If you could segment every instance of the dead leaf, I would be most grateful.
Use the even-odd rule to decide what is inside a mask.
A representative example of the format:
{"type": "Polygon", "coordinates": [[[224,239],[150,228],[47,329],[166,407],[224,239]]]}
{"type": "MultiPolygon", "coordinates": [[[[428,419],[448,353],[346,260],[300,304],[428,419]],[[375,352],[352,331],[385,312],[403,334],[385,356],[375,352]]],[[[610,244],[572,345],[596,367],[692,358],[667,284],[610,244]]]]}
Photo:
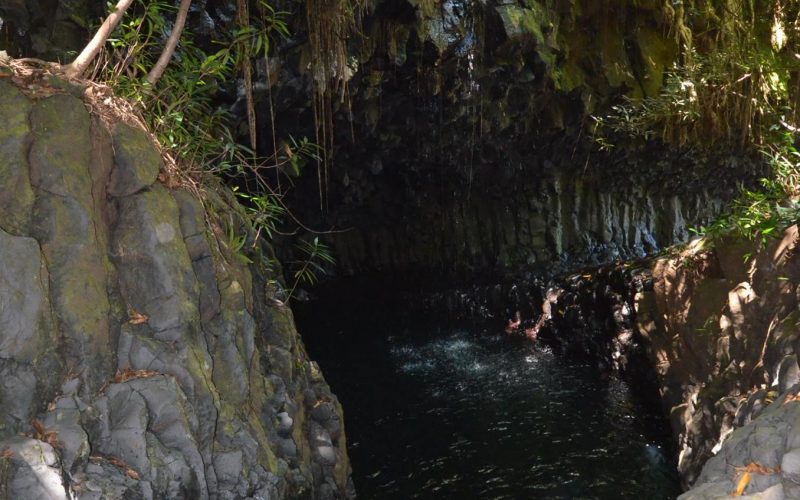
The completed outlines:
{"type": "Polygon", "coordinates": [[[35,431],[34,438],[40,440],[44,440],[45,434],[46,436],[46,431],[41,421],[35,418],[31,420],[31,425],[35,431]]]}
{"type": "Polygon", "coordinates": [[[13,457],[14,453],[14,452],[9,449],[6,449],[1,452],[0,453],[0,458],[5,459],[9,459],[13,457]]]}
{"type": "Polygon", "coordinates": [[[744,466],[734,467],[737,475],[741,474],[742,475],[737,484],[737,486],[732,495],[736,497],[741,496],[752,478],[752,474],[766,475],[777,474],[781,472],[780,465],[774,468],[770,468],[754,462],[744,466]]]}
{"type": "Polygon", "coordinates": [[[181,186],[181,182],[172,175],[166,172],[161,172],[158,176],[158,180],[169,189],[173,189],[177,188],[181,186]]]}
{"type": "Polygon", "coordinates": [[[63,449],[63,444],[58,438],[57,432],[53,431],[48,431],[44,437],[44,441],[51,445],[54,449],[63,449]]]}
{"type": "Polygon", "coordinates": [[[775,474],[781,472],[780,466],[773,468],[769,468],[757,463],[753,462],[745,466],[735,467],[736,473],[745,473],[765,475],[775,474]]]}
{"type": "Polygon", "coordinates": [[[149,317],[132,309],[131,309],[129,313],[129,318],[128,323],[133,325],[137,325],[145,323],[149,320],[149,317]]]}
{"type": "Polygon", "coordinates": [[[49,444],[55,448],[62,448],[63,446],[58,437],[58,433],[54,431],[47,431],[42,422],[35,418],[31,420],[31,424],[35,431],[31,437],[49,444]]]}
{"type": "Polygon", "coordinates": [[[117,372],[112,380],[113,383],[119,383],[124,382],[131,379],[148,378],[161,374],[160,372],[149,370],[134,370],[129,367],[125,369],[117,372]]]}
{"type": "Polygon", "coordinates": [[[792,395],[788,395],[784,401],[783,403],[784,405],[790,402],[793,402],[800,401],[800,394],[794,394],[792,395]]]}
{"type": "Polygon", "coordinates": [[[118,458],[114,457],[90,456],[89,458],[91,462],[98,463],[104,460],[125,472],[126,475],[132,479],[136,480],[140,480],[140,474],[135,470],[130,467],[122,460],[118,458]]]}
{"type": "Polygon", "coordinates": [[[732,496],[737,497],[742,496],[742,495],[749,483],[751,478],[750,473],[745,472],[742,476],[738,483],[736,488],[732,494],[732,496]]]}

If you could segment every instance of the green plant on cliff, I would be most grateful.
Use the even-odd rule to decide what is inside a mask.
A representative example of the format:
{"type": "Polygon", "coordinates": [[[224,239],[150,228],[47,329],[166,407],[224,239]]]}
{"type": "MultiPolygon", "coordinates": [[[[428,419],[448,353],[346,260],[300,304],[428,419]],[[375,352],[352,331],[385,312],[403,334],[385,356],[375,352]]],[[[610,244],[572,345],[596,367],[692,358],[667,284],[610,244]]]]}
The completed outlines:
{"type": "Polygon", "coordinates": [[[160,52],[160,41],[171,28],[169,15],[174,9],[172,3],[164,0],[139,2],[112,37],[98,78],[112,86],[118,94],[138,104],[151,131],[156,134],[162,147],[193,174],[224,172],[229,175],[239,175],[243,169],[257,170],[276,163],[270,159],[257,159],[252,149],[237,143],[229,130],[230,116],[216,101],[225,82],[235,80],[242,65],[252,58],[266,56],[269,51],[271,37],[288,35],[288,30],[281,14],[262,1],[258,4],[267,15],[253,17],[248,25],[240,25],[225,33],[225,39],[215,41],[216,49],[210,52],[197,46],[191,33],[184,30],[172,64],[167,67],[155,86],[147,76],[160,52]]]}
{"type": "MultiPolygon", "coordinates": [[[[269,56],[274,38],[289,35],[284,13],[275,10],[264,0],[237,0],[236,22],[226,27],[218,26],[218,37],[201,47],[191,30],[179,26],[181,17],[186,15],[190,2],[182,1],[177,11],[172,0],[135,0],[108,39],[95,67],[93,78],[111,86],[116,94],[133,103],[148,128],[156,137],[166,160],[180,179],[198,190],[217,189],[218,183],[204,181],[220,175],[241,189],[236,193],[244,209],[235,211],[240,221],[223,221],[222,236],[227,248],[243,262],[253,262],[248,254],[256,250],[259,241],[272,238],[284,216],[290,215],[281,201],[288,184],[280,185],[280,175],[298,175],[302,165],[310,159],[319,158],[317,147],[306,139],[277,142],[273,128],[274,154],[270,157],[260,157],[256,152],[256,129],[253,90],[253,61],[262,57],[269,72],[269,56]],[[246,103],[249,145],[241,144],[231,132],[233,118],[220,103],[220,95],[231,92],[231,82],[238,97],[246,103]],[[251,4],[255,6],[253,15],[250,10],[251,4]]],[[[322,269],[314,261],[329,256],[326,247],[320,246],[308,255],[309,262],[299,280],[308,280],[308,274],[322,269]]]]}
{"type": "Polygon", "coordinates": [[[731,233],[764,242],[798,220],[800,186],[798,168],[798,156],[793,137],[797,133],[798,103],[800,96],[800,3],[796,0],[765,0],[759,3],[742,0],[686,0],[665,6],[671,19],[672,31],[681,48],[680,56],[666,76],[660,95],[637,100],[625,98],[606,115],[595,117],[595,139],[600,149],[609,150],[620,140],[658,141],[671,147],[701,150],[712,148],[743,151],[760,150],[773,172],[762,180],[760,189],[743,189],[725,215],[710,225],[693,231],[714,238],[731,233]]]}
{"type": "Polygon", "coordinates": [[[734,200],[727,214],[719,218],[709,226],[693,231],[699,234],[704,234],[713,240],[725,235],[732,234],[759,241],[764,245],[772,238],[781,236],[784,229],[800,220],[800,154],[794,144],[794,133],[785,133],[782,140],[763,147],[762,151],[772,167],[772,176],[761,179],[761,190],[742,189],[740,196],[734,200]]]}
{"type": "Polygon", "coordinates": [[[295,268],[293,273],[294,281],[287,294],[287,301],[293,296],[298,286],[302,283],[312,285],[318,280],[318,276],[326,273],[325,265],[334,265],[335,261],[329,247],[320,241],[317,236],[310,240],[301,240],[297,247],[304,259],[292,261],[290,265],[295,268]]]}
{"type": "Polygon", "coordinates": [[[774,138],[773,129],[782,122],[795,123],[800,86],[800,36],[800,3],[795,0],[766,0],[757,6],[752,2],[743,0],[715,1],[666,2],[673,33],[680,45],[681,53],[665,77],[665,82],[659,95],[636,100],[625,98],[607,114],[596,117],[596,135],[605,149],[616,140],[633,137],[659,141],[677,147],[707,147],[712,144],[727,148],[745,149],[766,144],[774,138]]]}

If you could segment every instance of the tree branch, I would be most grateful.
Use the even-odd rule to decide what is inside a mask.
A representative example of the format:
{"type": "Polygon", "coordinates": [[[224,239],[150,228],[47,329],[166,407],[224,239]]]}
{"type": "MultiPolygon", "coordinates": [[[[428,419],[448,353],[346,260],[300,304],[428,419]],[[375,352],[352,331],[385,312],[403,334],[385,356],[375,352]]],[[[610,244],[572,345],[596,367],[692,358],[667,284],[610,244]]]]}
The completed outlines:
{"type": "Polygon", "coordinates": [[[79,77],[85,72],[91,62],[98,54],[110,35],[119,23],[125,12],[133,2],[133,0],[119,0],[114,9],[108,16],[90,41],[83,50],[73,62],[66,66],[66,74],[71,77],[79,77]]]}
{"type": "Polygon", "coordinates": [[[151,86],[155,85],[157,81],[161,78],[174,53],[185,24],[189,9],[192,0],[181,0],[181,2],[173,29],[163,51],[158,60],[147,76],[147,80],[151,86]]]}

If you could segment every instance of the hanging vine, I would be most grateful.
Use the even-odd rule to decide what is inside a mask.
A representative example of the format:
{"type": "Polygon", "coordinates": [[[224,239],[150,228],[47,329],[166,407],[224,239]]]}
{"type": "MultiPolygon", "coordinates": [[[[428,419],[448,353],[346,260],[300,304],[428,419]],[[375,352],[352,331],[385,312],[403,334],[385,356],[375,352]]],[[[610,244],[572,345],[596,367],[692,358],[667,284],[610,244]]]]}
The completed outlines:
{"type": "Polygon", "coordinates": [[[314,88],[312,99],[317,144],[321,147],[321,159],[317,162],[318,186],[321,212],[327,210],[328,172],[331,165],[334,146],[334,101],[344,104],[349,104],[347,83],[355,69],[349,56],[348,45],[349,40],[361,32],[361,20],[365,7],[365,0],[308,0],[306,3],[307,25],[309,39],[312,79],[314,88]]]}
{"type": "Polygon", "coordinates": [[[600,127],[611,133],[659,140],[677,146],[716,145],[741,149],[761,146],[770,140],[770,134],[785,123],[797,128],[797,107],[800,67],[800,0],[769,0],[757,8],[751,0],[668,0],[662,7],[671,33],[680,48],[680,58],[665,76],[665,83],[660,94],[637,101],[632,100],[616,106],[608,116],[596,118],[600,127]]]}

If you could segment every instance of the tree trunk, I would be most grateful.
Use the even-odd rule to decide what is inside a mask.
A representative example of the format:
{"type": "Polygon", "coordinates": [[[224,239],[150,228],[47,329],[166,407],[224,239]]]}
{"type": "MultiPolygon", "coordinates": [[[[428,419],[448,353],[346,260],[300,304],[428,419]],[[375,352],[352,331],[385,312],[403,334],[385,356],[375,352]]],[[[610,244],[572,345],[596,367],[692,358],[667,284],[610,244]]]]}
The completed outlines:
{"type": "Polygon", "coordinates": [[[114,9],[108,16],[97,31],[92,39],[74,61],[70,64],[66,66],[66,72],[69,77],[80,77],[84,72],[100,51],[110,35],[119,23],[125,12],[133,2],[133,0],[119,0],[114,9]]]}
{"type": "Polygon", "coordinates": [[[173,29],[164,49],[156,63],[147,76],[147,81],[154,86],[161,77],[173,55],[185,24],[191,2],[191,0],[181,0],[181,2],[173,29]]]}

